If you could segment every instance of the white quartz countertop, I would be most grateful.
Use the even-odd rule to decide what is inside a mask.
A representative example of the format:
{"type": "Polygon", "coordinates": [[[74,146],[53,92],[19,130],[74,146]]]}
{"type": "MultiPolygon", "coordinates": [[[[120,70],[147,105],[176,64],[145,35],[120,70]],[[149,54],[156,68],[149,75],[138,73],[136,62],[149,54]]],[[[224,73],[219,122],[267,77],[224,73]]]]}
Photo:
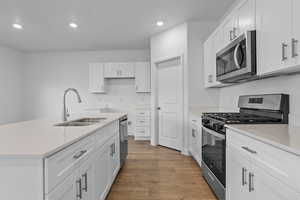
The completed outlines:
{"type": "Polygon", "coordinates": [[[62,122],[58,120],[46,119],[42,119],[9,124],[4,125],[0,125],[0,158],[24,157],[37,158],[43,158],[48,156],[62,149],[71,144],[76,142],[108,124],[126,115],[125,113],[102,113],[100,114],[86,114],[78,116],[78,118],[91,117],[105,117],[106,119],[99,123],[93,125],[87,126],[67,127],[57,126],[54,125],[58,123],[62,122]]]}
{"type": "Polygon", "coordinates": [[[272,124],[250,125],[233,125],[229,124],[231,125],[226,125],[227,128],[234,130],[240,133],[253,138],[281,149],[283,150],[297,155],[300,156],[300,127],[289,127],[289,125],[283,124],[272,124]]]}

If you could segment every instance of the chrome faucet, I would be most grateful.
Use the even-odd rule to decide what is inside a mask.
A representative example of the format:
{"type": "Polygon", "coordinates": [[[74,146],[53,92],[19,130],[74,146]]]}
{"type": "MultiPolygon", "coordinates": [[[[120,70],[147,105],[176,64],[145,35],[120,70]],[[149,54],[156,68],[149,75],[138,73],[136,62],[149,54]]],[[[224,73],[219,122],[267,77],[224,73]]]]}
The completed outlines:
{"type": "Polygon", "coordinates": [[[66,103],[66,96],[68,92],[72,91],[77,95],[78,103],[81,103],[82,101],[78,91],[74,88],[67,88],[69,89],[65,90],[63,98],[63,121],[67,121],[67,119],[70,115],[67,108],[66,103]]]}

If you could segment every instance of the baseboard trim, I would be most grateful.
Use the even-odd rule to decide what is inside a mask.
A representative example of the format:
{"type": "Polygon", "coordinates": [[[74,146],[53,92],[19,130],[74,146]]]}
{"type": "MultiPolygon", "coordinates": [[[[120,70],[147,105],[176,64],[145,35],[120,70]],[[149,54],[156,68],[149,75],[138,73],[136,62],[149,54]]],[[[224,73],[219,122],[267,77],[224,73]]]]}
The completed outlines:
{"type": "Polygon", "coordinates": [[[150,136],[136,136],[135,135],[134,140],[139,141],[150,141],[151,140],[150,136]]]}

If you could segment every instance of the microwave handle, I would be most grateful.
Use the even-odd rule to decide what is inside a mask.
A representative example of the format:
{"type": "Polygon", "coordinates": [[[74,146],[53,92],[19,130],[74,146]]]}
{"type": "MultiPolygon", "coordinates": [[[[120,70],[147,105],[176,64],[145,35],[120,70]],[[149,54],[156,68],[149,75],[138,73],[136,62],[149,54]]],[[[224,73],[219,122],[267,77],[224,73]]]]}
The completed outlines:
{"type": "Polygon", "coordinates": [[[235,47],[234,54],[234,62],[237,68],[240,69],[241,67],[238,61],[237,56],[238,51],[240,47],[240,44],[239,44],[235,47]]]}

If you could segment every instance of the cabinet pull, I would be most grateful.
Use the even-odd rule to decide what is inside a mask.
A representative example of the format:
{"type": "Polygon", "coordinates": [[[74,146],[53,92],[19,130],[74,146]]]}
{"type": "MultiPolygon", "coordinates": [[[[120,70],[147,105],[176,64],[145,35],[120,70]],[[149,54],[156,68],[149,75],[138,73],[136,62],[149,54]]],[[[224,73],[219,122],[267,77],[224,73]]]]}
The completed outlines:
{"type": "Polygon", "coordinates": [[[196,130],[194,129],[192,129],[192,137],[196,138],[196,133],[195,135],[196,130]]]}
{"type": "Polygon", "coordinates": [[[234,27],[233,30],[233,38],[234,40],[237,36],[236,31],[237,33],[237,28],[234,27]]]}
{"type": "Polygon", "coordinates": [[[78,159],[87,152],[87,150],[83,150],[79,152],[73,156],[74,159],[78,159]]]}
{"type": "Polygon", "coordinates": [[[210,74],[208,76],[208,82],[211,83],[213,82],[212,78],[214,77],[210,74]]]}
{"type": "Polygon", "coordinates": [[[231,29],[229,33],[230,39],[231,42],[233,39],[233,31],[231,29]]]}
{"type": "Polygon", "coordinates": [[[243,146],[242,145],[242,149],[243,149],[253,154],[257,154],[257,152],[247,147],[243,146]]]}
{"type": "Polygon", "coordinates": [[[243,167],[242,170],[242,186],[245,186],[247,184],[246,177],[247,169],[243,167]]]}
{"type": "Polygon", "coordinates": [[[110,147],[110,156],[113,156],[113,144],[111,144],[110,147]]]}
{"type": "Polygon", "coordinates": [[[287,44],[283,43],[282,44],[282,61],[284,61],[288,59],[286,55],[286,48],[289,46],[287,44]]]}
{"type": "Polygon", "coordinates": [[[76,182],[78,189],[78,193],[76,195],[77,198],[82,199],[82,183],[81,179],[78,179],[76,182]]]}
{"type": "Polygon", "coordinates": [[[249,173],[249,192],[255,191],[254,190],[254,174],[253,173],[249,173]]]}
{"type": "Polygon", "coordinates": [[[113,143],[113,156],[116,152],[115,149],[116,151],[115,144],[115,143],[113,143]]]}
{"type": "Polygon", "coordinates": [[[83,177],[81,178],[84,178],[84,187],[82,187],[82,191],[83,189],[86,193],[88,190],[88,179],[87,172],[81,176],[83,177]]]}
{"type": "Polygon", "coordinates": [[[293,38],[292,41],[292,57],[294,58],[298,56],[297,49],[298,40],[297,40],[293,38]]]}

